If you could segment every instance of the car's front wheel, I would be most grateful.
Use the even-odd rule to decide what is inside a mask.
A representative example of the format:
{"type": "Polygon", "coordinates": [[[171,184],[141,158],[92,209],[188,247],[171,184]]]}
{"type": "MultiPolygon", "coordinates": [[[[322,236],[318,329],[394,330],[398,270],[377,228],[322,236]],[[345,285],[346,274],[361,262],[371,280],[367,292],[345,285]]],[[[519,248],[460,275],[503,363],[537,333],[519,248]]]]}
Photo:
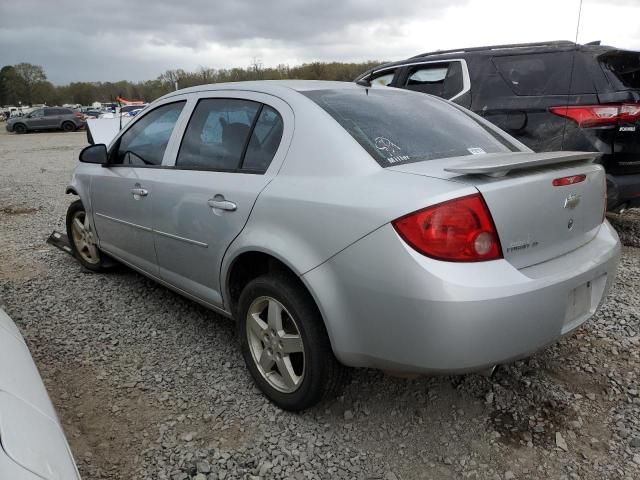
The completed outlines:
{"type": "Polygon", "coordinates": [[[27,129],[25,125],[20,123],[13,125],[13,131],[17,134],[23,134],[27,132],[27,129]]]}
{"type": "Polygon", "coordinates": [[[93,231],[87,214],[81,200],[76,200],[68,207],[66,218],[66,226],[68,239],[74,255],[79,262],[86,268],[93,271],[104,271],[110,264],[109,260],[100,251],[97,246],[95,235],[93,231]]]}
{"type": "Polygon", "coordinates": [[[347,378],[348,370],[338,362],[334,355],[320,314],[310,295],[294,280],[284,274],[269,274],[257,278],[248,283],[241,293],[238,308],[238,333],[243,356],[254,381],[266,396],[274,403],[285,410],[298,411],[311,407],[326,396],[336,394],[347,378]]]}

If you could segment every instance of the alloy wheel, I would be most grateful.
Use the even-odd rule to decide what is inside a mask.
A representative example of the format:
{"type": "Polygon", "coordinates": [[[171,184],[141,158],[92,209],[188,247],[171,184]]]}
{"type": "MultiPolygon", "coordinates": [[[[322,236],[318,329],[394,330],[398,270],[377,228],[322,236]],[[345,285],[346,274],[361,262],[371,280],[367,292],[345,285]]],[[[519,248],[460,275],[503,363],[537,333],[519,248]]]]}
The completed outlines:
{"type": "Polygon", "coordinates": [[[262,377],[275,389],[284,393],[291,393],[297,390],[302,383],[305,373],[305,361],[304,346],[299,328],[295,320],[281,302],[269,296],[262,296],[253,301],[248,310],[246,320],[246,332],[249,348],[254,362],[262,377]]]}
{"type": "Polygon", "coordinates": [[[72,235],[74,244],[78,253],[85,262],[92,264],[100,264],[100,257],[91,228],[88,217],[85,211],[78,211],[73,215],[72,224],[72,235]]]}

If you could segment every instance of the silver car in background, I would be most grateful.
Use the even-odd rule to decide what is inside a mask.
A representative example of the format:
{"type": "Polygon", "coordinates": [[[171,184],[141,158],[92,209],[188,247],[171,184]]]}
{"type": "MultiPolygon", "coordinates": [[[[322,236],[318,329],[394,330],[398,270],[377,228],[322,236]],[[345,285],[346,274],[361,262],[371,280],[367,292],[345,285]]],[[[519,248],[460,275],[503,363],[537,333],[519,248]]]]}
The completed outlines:
{"type": "Polygon", "coordinates": [[[0,480],[81,480],[58,418],[24,340],[15,324],[4,311],[0,308],[0,480]]]}
{"type": "Polygon", "coordinates": [[[85,267],[98,271],[118,260],[174,290],[236,320],[242,353],[253,378],[268,398],[284,409],[303,410],[340,387],[349,366],[427,373],[467,372],[482,369],[527,355],[569,333],[593,315],[614,279],[620,248],[617,235],[605,219],[605,176],[591,153],[567,152],[536,154],[483,119],[446,101],[418,93],[338,82],[288,81],[209,85],[174,92],[156,101],[124,128],[109,145],[93,145],[84,150],[67,191],[79,196],[67,214],[67,231],[77,258],[85,267]]]}

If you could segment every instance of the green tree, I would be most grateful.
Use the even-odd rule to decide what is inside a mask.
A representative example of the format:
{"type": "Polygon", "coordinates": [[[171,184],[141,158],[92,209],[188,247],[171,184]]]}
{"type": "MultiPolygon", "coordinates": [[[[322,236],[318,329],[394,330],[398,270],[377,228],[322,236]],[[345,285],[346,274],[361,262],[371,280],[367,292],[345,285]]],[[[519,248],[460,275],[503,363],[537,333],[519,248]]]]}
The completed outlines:
{"type": "Polygon", "coordinates": [[[17,105],[18,101],[16,89],[18,82],[15,71],[13,66],[8,65],[1,68],[0,71],[0,106],[11,105],[17,105]]]}
{"type": "Polygon", "coordinates": [[[17,81],[17,92],[20,100],[25,104],[32,105],[34,102],[34,94],[37,90],[37,88],[42,82],[46,82],[47,78],[43,68],[41,66],[28,63],[20,63],[13,66],[17,81]]]}

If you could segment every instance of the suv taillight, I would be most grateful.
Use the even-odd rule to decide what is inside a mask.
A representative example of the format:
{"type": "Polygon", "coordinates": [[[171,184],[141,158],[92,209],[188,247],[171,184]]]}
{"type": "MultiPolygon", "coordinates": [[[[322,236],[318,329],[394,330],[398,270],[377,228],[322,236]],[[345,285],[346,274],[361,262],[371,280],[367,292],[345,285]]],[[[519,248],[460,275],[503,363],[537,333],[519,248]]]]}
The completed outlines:
{"type": "Polygon", "coordinates": [[[78,112],[74,112],[74,116],[81,119],[85,117],[84,116],[82,113],[78,112]]]}
{"type": "Polygon", "coordinates": [[[558,106],[549,108],[550,112],[563,117],[571,119],[578,124],[578,126],[586,128],[591,127],[616,125],[622,123],[634,123],[640,120],[640,104],[603,104],[601,105],[558,106]]]}
{"type": "Polygon", "coordinates": [[[481,195],[475,194],[441,203],[412,213],[391,222],[398,233],[409,245],[420,253],[435,259],[456,262],[474,262],[492,260],[502,258],[502,253],[496,229],[489,211],[481,195]]]}

